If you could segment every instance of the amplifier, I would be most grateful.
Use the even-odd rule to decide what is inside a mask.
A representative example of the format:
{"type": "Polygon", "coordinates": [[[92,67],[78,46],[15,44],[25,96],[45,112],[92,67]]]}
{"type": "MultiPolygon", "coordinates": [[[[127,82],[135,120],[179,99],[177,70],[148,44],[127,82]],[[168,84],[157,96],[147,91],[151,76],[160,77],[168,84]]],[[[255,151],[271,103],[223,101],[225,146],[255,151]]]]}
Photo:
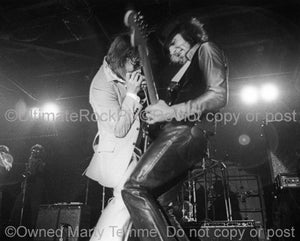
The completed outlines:
{"type": "Polygon", "coordinates": [[[45,205],[40,205],[39,211],[37,219],[36,228],[39,232],[34,239],[36,241],[56,241],[60,240],[65,241],[65,240],[72,241],[80,241],[89,240],[90,235],[89,231],[90,213],[90,208],[82,203],[57,203],[59,204],[45,205]]]}
{"type": "Polygon", "coordinates": [[[278,174],[275,179],[275,185],[276,189],[281,190],[279,189],[292,188],[299,188],[300,186],[300,178],[296,174],[284,173],[280,173],[282,174],[278,174]]]}

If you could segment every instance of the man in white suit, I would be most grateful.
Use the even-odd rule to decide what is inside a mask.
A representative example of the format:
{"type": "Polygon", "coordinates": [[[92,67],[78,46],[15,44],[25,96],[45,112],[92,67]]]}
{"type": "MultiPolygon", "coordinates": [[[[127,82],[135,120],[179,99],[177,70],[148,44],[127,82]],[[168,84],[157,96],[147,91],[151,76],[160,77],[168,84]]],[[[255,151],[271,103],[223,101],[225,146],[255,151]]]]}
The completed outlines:
{"type": "Polygon", "coordinates": [[[121,197],[121,192],[124,183],[128,178],[136,164],[136,158],[134,154],[134,150],[139,133],[140,123],[138,115],[141,109],[140,99],[137,95],[143,80],[137,49],[133,48],[130,43],[130,37],[127,35],[119,35],[112,43],[102,65],[92,81],[90,88],[90,102],[96,115],[98,128],[98,132],[95,140],[100,140],[94,144],[94,155],[86,171],[86,176],[97,181],[102,185],[114,189],[114,196],[102,213],[90,240],[121,241],[126,239],[129,233],[130,225],[130,217],[121,197]]]}

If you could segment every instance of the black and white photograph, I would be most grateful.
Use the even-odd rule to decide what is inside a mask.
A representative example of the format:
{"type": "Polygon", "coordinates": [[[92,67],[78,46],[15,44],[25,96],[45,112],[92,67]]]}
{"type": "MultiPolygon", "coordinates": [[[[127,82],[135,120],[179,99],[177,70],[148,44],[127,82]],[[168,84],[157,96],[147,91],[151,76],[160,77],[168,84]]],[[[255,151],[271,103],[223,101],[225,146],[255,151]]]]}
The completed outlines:
{"type": "Polygon", "coordinates": [[[7,241],[237,241],[277,241],[298,240],[300,235],[300,3],[296,0],[46,0],[0,0],[0,240],[7,241]]]}

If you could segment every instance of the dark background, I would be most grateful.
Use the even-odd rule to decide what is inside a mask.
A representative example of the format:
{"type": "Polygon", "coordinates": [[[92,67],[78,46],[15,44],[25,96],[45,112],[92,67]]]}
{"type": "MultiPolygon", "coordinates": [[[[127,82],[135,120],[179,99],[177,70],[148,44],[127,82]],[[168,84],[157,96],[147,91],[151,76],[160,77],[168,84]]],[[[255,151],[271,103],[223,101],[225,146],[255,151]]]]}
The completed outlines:
{"type": "MultiPolygon", "coordinates": [[[[63,112],[72,112],[79,113],[80,109],[91,110],[88,99],[89,86],[94,75],[101,64],[110,42],[120,32],[128,31],[123,23],[124,14],[129,7],[133,6],[144,14],[150,34],[150,44],[156,54],[152,59],[159,88],[163,90],[168,74],[166,70],[172,69],[165,61],[166,57],[161,44],[170,24],[178,16],[192,15],[201,18],[212,40],[225,50],[230,64],[230,96],[228,106],[222,111],[246,114],[250,112],[262,114],[259,120],[250,122],[240,120],[237,125],[229,124],[219,126],[217,136],[212,140],[213,148],[212,153],[215,158],[245,169],[249,172],[260,175],[267,193],[272,184],[275,172],[272,168],[271,151],[286,167],[285,171],[294,172],[299,168],[296,155],[296,151],[299,146],[299,114],[297,120],[292,122],[280,121],[269,124],[264,130],[261,126],[266,112],[278,112],[283,113],[295,111],[299,113],[299,95],[300,87],[299,79],[300,27],[300,6],[296,0],[244,1],[151,0],[130,1],[112,0],[29,0],[25,1],[13,0],[0,0],[0,143],[9,146],[15,161],[10,177],[3,182],[15,190],[18,186],[19,174],[28,158],[30,147],[38,142],[46,148],[48,203],[85,201],[86,179],[80,175],[85,169],[93,153],[91,145],[97,130],[95,122],[86,120],[78,121],[59,121],[53,122],[30,120],[9,122],[5,118],[5,114],[8,109],[13,109],[25,119],[31,107],[38,107],[49,101],[55,102],[63,112]],[[245,105],[240,101],[239,90],[248,83],[260,85],[265,82],[271,82],[279,85],[280,95],[277,101],[267,105],[262,103],[251,106],[245,105]],[[239,144],[238,139],[241,134],[247,134],[251,139],[249,145],[243,146],[239,144]],[[156,65],[161,61],[166,64],[166,68],[156,65]]],[[[101,205],[101,188],[91,181],[88,201],[97,212],[101,205]]],[[[10,207],[16,191],[12,191],[5,204],[10,207]]],[[[9,208],[5,208],[7,216],[9,208]]]]}

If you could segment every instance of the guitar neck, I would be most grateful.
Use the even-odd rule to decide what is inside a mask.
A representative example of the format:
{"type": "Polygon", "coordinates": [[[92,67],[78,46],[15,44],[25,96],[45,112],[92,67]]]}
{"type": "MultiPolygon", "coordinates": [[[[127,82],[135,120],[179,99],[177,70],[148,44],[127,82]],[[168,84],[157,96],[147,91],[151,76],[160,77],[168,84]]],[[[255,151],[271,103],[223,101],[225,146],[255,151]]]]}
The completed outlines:
{"type": "Polygon", "coordinates": [[[158,102],[158,95],[154,80],[152,71],[151,64],[149,58],[149,52],[146,46],[139,45],[138,47],[140,56],[143,64],[143,71],[145,76],[147,87],[148,96],[150,104],[154,104],[158,102]]]}

